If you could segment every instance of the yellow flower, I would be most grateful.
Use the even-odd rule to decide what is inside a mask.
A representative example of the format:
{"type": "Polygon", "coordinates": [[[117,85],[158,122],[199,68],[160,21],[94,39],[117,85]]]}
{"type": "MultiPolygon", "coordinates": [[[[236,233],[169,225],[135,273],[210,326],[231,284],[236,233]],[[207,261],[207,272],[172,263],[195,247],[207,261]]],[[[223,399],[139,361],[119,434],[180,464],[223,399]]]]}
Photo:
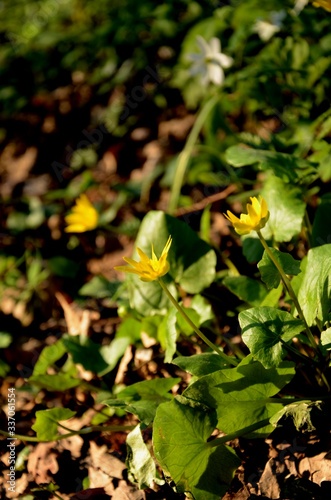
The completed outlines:
{"type": "Polygon", "coordinates": [[[72,213],[71,213],[65,217],[65,220],[68,225],[65,229],[66,232],[76,232],[80,233],[95,229],[98,224],[98,213],[85,194],[81,194],[77,200],[75,205],[72,209],[72,213]]]}
{"type": "Polygon", "coordinates": [[[154,281],[168,273],[170,267],[167,258],[168,254],[172,241],[171,235],[170,235],[159,259],[155,256],[153,245],[152,246],[152,258],[149,258],[141,249],[137,248],[137,251],[141,260],[138,262],[130,258],[123,257],[124,259],[130,266],[118,266],[114,269],[121,271],[136,274],[139,276],[142,281],[147,282],[154,281]]]}
{"type": "Polygon", "coordinates": [[[317,7],[321,7],[329,12],[331,12],[331,0],[314,0],[313,2],[313,6],[317,7]]]}
{"type": "Polygon", "coordinates": [[[226,215],[225,213],[224,215],[232,224],[236,232],[241,235],[249,234],[253,230],[257,231],[264,227],[268,220],[270,215],[268,209],[266,201],[260,196],[259,200],[255,197],[250,198],[252,204],[247,204],[247,210],[248,214],[241,214],[240,219],[233,214],[228,210],[226,215]]]}

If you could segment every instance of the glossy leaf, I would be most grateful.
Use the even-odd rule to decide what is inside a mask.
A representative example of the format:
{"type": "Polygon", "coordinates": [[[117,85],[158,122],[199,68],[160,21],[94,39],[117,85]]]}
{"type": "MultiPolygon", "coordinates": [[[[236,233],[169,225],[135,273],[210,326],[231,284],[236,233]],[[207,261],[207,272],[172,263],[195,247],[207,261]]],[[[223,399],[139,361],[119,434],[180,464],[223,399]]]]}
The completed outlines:
{"type": "Polygon", "coordinates": [[[316,318],[322,322],[326,321],[330,307],[331,273],[331,244],[327,244],[309,250],[307,257],[307,266],[298,295],[299,302],[303,311],[304,315],[309,326],[313,324],[316,318]]]}
{"type": "MultiPolygon", "coordinates": [[[[267,419],[282,408],[281,400],[272,398],[291,380],[295,373],[294,364],[289,362],[283,362],[276,368],[265,369],[261,363],[257,362],[250,363],[247,358],[235,368],[224,369],[205,376],[196,381],[184,391],[183,396],[190,401],[204,404],[217,411],[217,427],[227,434],[234,432],[267,419]]],[[[267,436],[273,429],[272,425],[267,425],[247,435],[247,437],[258,437],[267,436]]]]}
{"type": "Polygon", "coordinates": [[[266,239],[273,238],[278,242],[285,242],[289,241],[296,235],[300,233],[306,206],[303,200],[302,192],[298,187],[287,184],[277,177],[273,176],[269,176],[260,194],[266,199],[269,209],[270,217],[266,227],[261,231],[266,239]]]}
{"type": "Polygon", "coordinates": [[[180,356],[175,358],[172,363],[184,370],[195,376],[200,377],[214,372],[227,367],[228,365],[218,354],[214,353],[202,353],[197,355],[185,356],[180,356]]]}
{"type": "Polygon", "coordinates": [[[259,305],[267,295],[267,291],[264,285],[260,282],[246,276],[230,276],[223,279],[223,284],[233,293],[239,298],[244,301],[252,305],[259,305]]]}
{"type": "Polygon", "coordinates": [[[309,180],[316,175],[316,169],[315,164],[303,159],[287,154],[266,150],[249,148],[242,145],[236,145],[226,149],[226,159],[233,167],[241,167],[247,165],[251,165],[258,163],[263,170],[272,170],[275,175],[287,182],[295,183],[299,181],[304,182],[309,180]]]}
{"type": "Polygon", "coordinates": [[[165,378],[163,379],[153,379],[140,382],[130,385],[118,393],[116,399],[107,399],[102,403],[114,408],[121,408],[130,413],[137,415],[141,422],[148,426],[153,421],[157,407],[162,403],[173,398],[172,394],[169,392],[173,386],[179,382],[180,378],[165,378]]]}
{"type": "MultiPolygon", "coordinates": [[[[261,274],[261,278],[266,284],[269,289],[278,287],[281,281],[280,275],[275,265],[271,260],[266,252],[264,252],[262,259],[258,264],[259,269],[261,274]]],[[[270,248],[270,250],[277,261],[285,273],[285,274],[295,276],[293,275],[297,275],[301,272],[300,265],[300,261],[293,258],[290,254],[282,252],[276,249],[270,248]]]]}
{"type": "Polygon", "coordinates": [[[240,461],[233,450],[224,444],[214,448],[209,446],[208,439],[216,426],[216,416],[214,411],[202,411],[180,403],[175,400],[159,406],[155,419],[153,429],[153,439],[155,456],[162,467],[171,477],[174,482],[179,493],[190,493],[195,500],[217,500],[225,494],[233,477],[235,470],[239,465],[240,461]]]}
{"type": "Polygon", "coordinates": [[[285,344],[304,330],[304,325],[302,321],[295,318],[289,313],[272,307],[259,307],[242,311],[239,315],[239,322],[242,329],[242,338],[249,348],[254,358],[258,360],[266,368],[270,368],[274,366],[278,366],[288,352],[286,349],[285,344]]]}

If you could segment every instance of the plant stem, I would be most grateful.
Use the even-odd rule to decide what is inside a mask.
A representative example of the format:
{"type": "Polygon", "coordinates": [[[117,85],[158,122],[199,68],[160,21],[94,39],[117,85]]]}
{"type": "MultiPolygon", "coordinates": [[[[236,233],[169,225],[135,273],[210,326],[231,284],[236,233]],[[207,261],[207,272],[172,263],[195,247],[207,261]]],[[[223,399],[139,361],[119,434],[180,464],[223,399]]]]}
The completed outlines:
{"type": "MultiPolygon", "coordinates": [[[[302,310],[295,293],[290,282],[281,266],[271,251],[266,242],[260,231],[256,231],[264,248],[267,254],[277,269],[286,288],[297,310],[299,317],[303,321],[305,328],[306,333],[312,347],[322,361],[324,361],[324,357],[307,323],[302,310]]],[[[321,379],[329,392],[331,390],[330,386],[326,377],[322,370],[316,367],[316,372],[321,378],[321,379]]]]}
{"type": "Polygon", "coordinates": [[[226,443],[236,438],[266,426],[270,423],[268,418],[263,420],[244,428],[234,432],[222,437],[218,438],[215,439],[206,443],[206,445],[212,448],[212,447],[216,447],[226,443]]]}
{"type": "Polygon", "coordinates": [[[103,432],[109,431],[112,432],[124,432],[128,431],[133,430],[135,426],[109,425],[111,426],[101,426],[95,425],[97,426],[91,426],[64,434],[60,434],[48,440],[42,440],[34,436],[29,436],[16,434],[12,435],[7,432],[0,429],[0,434],[13,439],[18,439],[22,441],[33,442],[47,442],[56,441],[68,438],[75,435],[87,434],[89,433],[98,431],[103,432]]]}
{"type": "Polygon", "coordinates": [[[306,234],[308,243],[310,248],[312,247],[312,228],[307,211],[307,209],[305,212],[304,219],[306,230],[306,234]]]}
{"type": "Polygon", "coordinates": [[[275,266],[278,271],[286,289],[290,296],[297,310],[299,317],[303,321],[305,328],[306,333],[311,345],[319,356],[320,354],[320,350],[318,345],[307,323],[302,310],[295,293],[290,282],[281,266],[271,251],[260,231],[256,231],[264,248],[268,256],[275,266]]]}
{"type": "Polygon", "coordinates": [[[171,190],[170,198],[168,208],[168,213],[173,214],[178,206],[179,197],[188,163],[202,127],[209,113],[219,99],[219,96],[214,96],[209,100],[208,100],[200,112],[193,126],[183,150],[180,154],[179,157],[174,179],[173,186],[171,190]]]}
{"type": "Polygon", "coordinates": [[[213,350],[222,357],[223,360],[228,364],[233,366],[237,366],[237,361],[224,354],[217,346],[210,341],[192,321],[177,301],[170,292],[165,284],[161,278],[159,277],[158,282],[169,299],[174,306],[199,337],[213,350]]]}

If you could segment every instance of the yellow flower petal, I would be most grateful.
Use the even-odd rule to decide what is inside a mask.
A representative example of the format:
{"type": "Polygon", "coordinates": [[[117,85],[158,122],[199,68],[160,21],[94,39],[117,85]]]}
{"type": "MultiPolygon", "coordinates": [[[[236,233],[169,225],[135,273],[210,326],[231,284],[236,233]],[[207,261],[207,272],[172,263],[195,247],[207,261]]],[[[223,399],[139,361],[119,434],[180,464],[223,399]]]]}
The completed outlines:
{"type": "Polygon", "coordinates": [[[331,12],[331,0],[317,0],[313,1],[313,6],[317,7],[321,7],[329,12],[331,12]]]}
{"type": "Polygon", "coordinates": [[[156,280],[161,277],[165,275],[169,270],[170,266],[167,260],[168,253],[171,245],[172,240],[170,235],[162,252],[160,259],[159,260],[155,254],[153,246],[152,247],[152,258],[149,258],[141,249],[137,248],[138,254],[141,260],[138,262],[130,258],[125,257],[124,259],[130,266],[116,266],[115,269],[121,271],[129,273],[137,274],[142,281],[148,282],[156,280]]]}
{"type": "Polygon", "coordinates": [[[224,215],[232,224],[236,232],[241,235],[249,234],[253,230],[258,231],[264,227],[267,222],[269,218],[269,213],[266,201],[260,196],[258,200],[255,196],[250,198],[251,202],[247,204],[247,214],[241,214],[239,218],[237,217],[228,210],[224,215]]]}
{"type": "Polygon", "coordinates": [[[66,216],[65,219],[67,226],[65,229],[66,232],[84,232],[95,229],[98,224],[98,213],[85,194],[81,194],[77,200],[71,211],[71,213],[66,216]]]}

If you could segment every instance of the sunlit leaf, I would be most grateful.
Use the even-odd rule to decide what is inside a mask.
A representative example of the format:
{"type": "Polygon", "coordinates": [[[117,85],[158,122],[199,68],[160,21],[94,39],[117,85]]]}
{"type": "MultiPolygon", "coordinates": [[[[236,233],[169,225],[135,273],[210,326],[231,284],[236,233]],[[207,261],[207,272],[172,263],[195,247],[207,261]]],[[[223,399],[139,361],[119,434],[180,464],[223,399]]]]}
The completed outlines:
{"type": "Polygon", "coordinates": [[[51,441],[58,436],[58,422],[69,419],[77,413],[67,408],[59,408],[61,407],[45,410],[40,410],[36,412],[36,420],[32,428],[37,434],[37,438],[41,441],[51,441]]]}
{"type": "Polygon", "coordinates": [[[249,348],[254,358],[261,362],[265,368],[270,368],[274,366],[278,366],[288,352],[285,345],[290,340],[304,330],[304,325],[302,321],[295,318],[289,313],[272,307],[257,307],[240,312],[239,317],[239,322],[242,329],[242,338],[249,348]]]}
{"type": "Polygon", "coordinates": [[[214,411],[204,412],[179,403],[175,400],[159,406],[155,419],[153,429],[153,439],[155,456],[162,467],[175,483],[177,491],[181,493],[191,494],[195,500],[217,500],[226,493],[234,473],[240,462],[234,451],[224,444],[214,448],[209,446],[208,439],[216,426],[216,415],[214,411]]]}

